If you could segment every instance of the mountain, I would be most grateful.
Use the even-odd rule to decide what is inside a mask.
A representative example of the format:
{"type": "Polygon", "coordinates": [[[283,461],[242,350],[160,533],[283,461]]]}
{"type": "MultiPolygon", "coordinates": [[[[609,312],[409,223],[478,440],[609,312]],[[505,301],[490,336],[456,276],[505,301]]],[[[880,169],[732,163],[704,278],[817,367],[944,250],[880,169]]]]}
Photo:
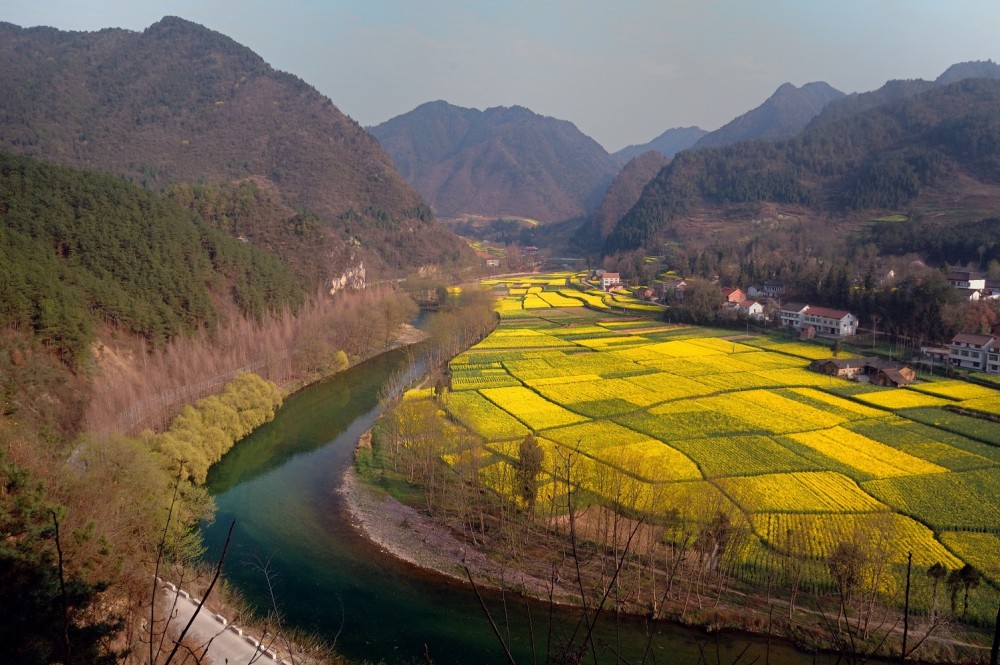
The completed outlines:
{"type": "Polygon", "coordinates": [[[691,147],[708,132],[693,125],[692,127],[670,129],[648,143],[640,145],[631,145],[612,154],[613,158],[619,163],[623,165],[631,159],[650,150],[657,151],[667,158],[671,158],[678,152],[691,147]]]}
{"type": "Polygon", "coordinates": [[[919,95],[897,100],[805,131],[793,139],[771,143],[749,142],[718,148],[682,152],[646,186],[639,201],[619,223],[604,245],[607,254],[651,244],[666,235],[718,228],[718,224],[739,225],[760,218],[763,212],[779,217],[830,218],[867,220],[884,211],[935,218],[943,222],[975,220],[993,215],[1000,200],[1000,80],[970,79],[946,86],[936,86],[919,95]]]}
{"type": "Polygon", "coordinates": [[[834,123],[886,104],[918,95],[935,87],[935,83],[919,79],[913,80],[890,80],[877,90],[863,93],[853,93],[831,102],[814,117],[806,127],[810,129],[834,123]]]}
{"type": "Polygon", "coordinates": [[[940,85],[945,85],[969,78],[981,78],[1000,79],[1000,65],[990,60],[984,61],[969,61],[952,65],[934,81],[940,85]]]}
{"type": "Polygon", "coordinates": [[[601,204],[593,214],[582,235],[604,239],[611,233],[617,223],[632,207],[639,199],[643,189],[670,160],[657,150],[650,150],[631,159],[622,169],[610,185],[601,204]]]}
{"type": "Polygon", "coordinates": [[[937,86],[944,85],[971,78],[1000,79],[1000,66],[990,61],[961,62],[951,66],[933,82],[920,79],[908,80],[891,80],[877,90],[863,93],[854,93],[829,103],[810,123],[808,128],[813,128],[840,120],[873,108],[895,101],[915,96],[937,86]]]}
{"type": "Polygon", "coordinates": [[[424,104],[411,111],[369,129],[389,154],[399,171],[431,204],[436,213],[443,216],[473,215],[520,216],[548,222],[578,217],[594,209],[617,170],[613,160],[601,146],[581,132],[570,122],[538,115],[523,107],[497,107],[479,111],[437,101],[424,104]]]}
{"type": "Polygon", "coordinates": [[[694,144],[694,148],[719,147],[750,140],[778,140],[795,136],[829,103],[843,97],[843,93],[822,82],[812,82],[798,88],[789,83],[782,84],[763,104],[731,121],[719,129],[705,135],[694,144]]]}
{"type": "MultiPolygon", "coordinates": [[[[91,33],[0,25],[0,149],[118,174],[154,190],[185,181],[227,183],[254,180],[277,192],[285,209],[314,213],[321,222],[321,240],[312,250],[325,257],[326,277],[361,259],[390,270],[456,259],[464,250],[459,240],[434,222],[424,201],[399,176],[387,155],[359,125],[339,111],[330,100],[296,77],[273,69],[258,55],[224,35],[179,18],[166,17],[140,33],[113,28],[91,33]]],[[[287,218],[268,222],[284,228],[287,218]]]]}

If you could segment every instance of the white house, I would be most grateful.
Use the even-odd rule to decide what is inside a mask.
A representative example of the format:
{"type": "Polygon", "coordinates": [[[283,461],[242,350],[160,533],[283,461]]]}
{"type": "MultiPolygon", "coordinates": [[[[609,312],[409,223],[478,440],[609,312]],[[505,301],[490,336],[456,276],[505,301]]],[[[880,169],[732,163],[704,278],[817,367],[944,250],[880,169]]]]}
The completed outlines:
{"type": "Polygon", "coordinates": [[[809,306],[802,303],[794,303],[790,302],[781,307],[779,314],[782,327],[792,328],[797,330],[802,327],[802,318],[806,310],[809,306]]]}
{"type": "Polygon", "coordinates": [[[986,288],[986,276],[980,273],[965,270],[967,271],[952,271],[948,273],[947,280],[952,287],[959,289],[978,290],[980,291],[986,288]]]}
{"type": "Polygon", "coordinates": [[[764,315],[764,308],[759,301],[747,299],[739,302],[739,309],[740,313],[749,318],[757,320],[763,319],[764,315]]]}
{"type": "Polygon", "coordinates": [[[617,286],[621,284],[620,274],[618,273],[605,272],[600,276],[601,284],[601,288],[604,290],[608,290],[613,287],[617,286]]]}
{"type": "Polygon", "coordinates": [[[812,326],[815,330],[816,334],[841,337],[854,335],[857,331],[858,319],[849,312],[845,311],[796,303],[789,303],[782,307],[779,313],[782,326],[797,329],[812,326]]]}
{"type": "Polygon", "coordinates": [[[820,335],[849,336],[856,334],[858,321],[850,312],[822,307],[808,306],[805,311],[802,318],[802,325],[811,325],[815,327],[816,333],[820,335]]]}
{"type": "Polygon", "coordinates": [[[958,367],[973,370],[1000,373],[1000,341],[996,336],[970,333],[959,333],[952,338],[949,346],[951,363],[958,367]]]}

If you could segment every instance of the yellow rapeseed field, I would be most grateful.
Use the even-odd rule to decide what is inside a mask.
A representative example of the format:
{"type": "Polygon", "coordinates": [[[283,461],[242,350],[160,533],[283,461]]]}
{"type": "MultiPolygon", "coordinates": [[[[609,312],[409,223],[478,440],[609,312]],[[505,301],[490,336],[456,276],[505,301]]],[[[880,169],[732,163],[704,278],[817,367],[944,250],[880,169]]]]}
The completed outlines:
{"type": "Polygon", "coordinates": [[[565,505],[567,464],[573,486],[606,504],[654,516],[675,512],[686,525],[707,520],[720,511],[751,530],[749,540],[740,543],[734,559],[750,571],[762,557],[779,556],[791,530],[817,566],[842,541],[862,541],[881,549],[898,565],[912,549],[918,567],[939,561],[953,570],[968,562],[1000,584],[1000,453],[982,441],[994,422],[964,418],[978,425],[964,436],[938,427],[933,408],[949,405],[1000,415],[1000,391],[957,380],[933,380],[901,389],[869,388],[808,370],[810,360],[831,358],[829,343],[810,343],[773,337],[723,339],[729,332],[663,324],[638,317],[615,317],[606,308],[639,305],[628,298],[578,289],[580,276],[568,274],[495,279],[513,294],[497,303],[502,321],[493,334],[451,361],[451,389],[439,403],[451,419],[487,442],[481,453],[445,453],[445,461],[454,467],[478,462],[483,484],[508,497],[514,494],[514,470],[521,440],[533,430],[545,452],[539,503],[565,505]]]}
{"type": "Polygon", "coordinates": [[[789,434],[791,438],[823,455],[872,477],[879,478],[907,475],[948,472],[945,468],[913,456],[841,427],[834,427],[829,429],[789,434]]]}

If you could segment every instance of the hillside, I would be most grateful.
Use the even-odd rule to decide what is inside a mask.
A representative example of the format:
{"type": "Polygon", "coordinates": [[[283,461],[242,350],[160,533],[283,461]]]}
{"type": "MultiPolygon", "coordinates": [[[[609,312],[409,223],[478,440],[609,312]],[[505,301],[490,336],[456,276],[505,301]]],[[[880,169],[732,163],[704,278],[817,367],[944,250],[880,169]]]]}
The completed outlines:
{"type": "MultiPolygon", "coordinates": [[[[464,252],[458,240],[435,224],[422,198],[399,177],[388,157],[366,132],[308,84],[289,74],[274,70],[255,53],[225,36],[179,18],[166,17],[140,33],[115,28],[89,33],[0,25],[0,149],[118,174],[153,190],[177,183],[200,181],[222,183],[254,179],[272,187],[286,210],[313,212],[321,222],[322,234],[312,250],[324,256],[326,278],[362,258],[377,266],[399,269],[452,260],[464,252]]],[[[266,220],[271,226],[286,227],[287,218],[266,220]]]]}
{"type": "Polygon", "coordinates": [[[902,99],[811,129],[792,139],[774,143],[755,142],[681,153],[644,189],[642,197],[607,239],[604,252],[611,253],[646,245],[662,234],[698,228],[699,220],[738,224],[757,217],[765,206],[808,216],[868,219],[885,210],[946,220],[972,220],[992,215],[1000,194],[1000,81],[971,79],[902,99]]]}
{"type": "Polygon", "coordinates": [[[633,158],[651,150],[657,151],[667,158],[672,158],[676,153],[691,147],[708,132],[695,126],[683,128],[672,128],[646,144],[628,146],[612,154],[612,156],[619,164],[623,165],[633,158]]]}
{"type": "Polygon", "coordinates": [[[595,208],[617,169],[612,159],[600,145],[580,132],[572,123],[538,115],[522,107],[495,107],[483,111],[458,107],[441,101],[424,104],[407,113],[369,129],[391,157],[402,175],[428,200],[436,213],[447,217],[465,214],[527,217],[547,222],[579,217],[595,208]]]}
{"type": "Polygon", "coordinates": [[[643,189],[670,160],[655,150],[650,150],[631,159],[622,169],[608,188],[603,201],[591,217],[586,229],[585,236],[598,237],[602,240],[610,234],[619,220],[626,214],[639,199],[643,189]]]}
{"type": "Polygon", "coordinates": [[[798,88],[789,83],[782,84],[763,104],[731,121],[722,127],[705,135],[694,144],[694,148],[721,147],[748,140],[778,140],[795,136],[829,103],[843,97],[843,93],[822,82],[812,82],[798,88]]]}
{"type": "Polygon", "coordinates": [[[6,295],[0,302],[0,325],[33,333],[34,337],[71,366],[85,361],[97,327],[104,325],[143,337],[154,347],[176,335],[208,327],[220,319],[220,307],[260,319],[265,313],[301,303],[302,294],[287,269],[269,254],[205,226],[193,215],[160,196],[112,176],[40,162],[22,156],[0,153],[0,289],[6,295]]]}

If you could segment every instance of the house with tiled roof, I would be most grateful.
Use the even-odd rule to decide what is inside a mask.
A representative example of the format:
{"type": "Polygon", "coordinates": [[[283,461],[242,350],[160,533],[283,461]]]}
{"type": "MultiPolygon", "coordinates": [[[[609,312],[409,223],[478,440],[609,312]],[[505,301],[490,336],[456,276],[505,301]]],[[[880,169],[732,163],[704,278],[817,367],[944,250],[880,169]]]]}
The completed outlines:
{"type": "Polygon", "coordinates": [[[747,294],[737,287],[730,287],[722,289],[722,294],[724,302],[735,303],[739,303],[747,299],[747,294]]]}
{"type": "Polygon", "coordinates": [[[796,303],[788,303],[779,310],[779,315],[782,326],[798,330],[812,328],[816,335],[842,337],[855,335],[857,331],[858,319],[848,311],[796,303]]]}
{"type": "Polygon", "coordinates": [[[951,363],[955,366],[966,369],[996,373],[1000,373],[1000,341],[997,336],[990,334],[963,333],[955,334],[949,345],[951,363]]]}
{"type": "Polygon", "coordinates": [[[810,325],[814,326],[818,335],[829,335],[841,337],[855,335],[857,331],[858,320],[854,315],[847,311],[815,306],[808,306],[804,312],[802,321],[803,325],[810,325]]]}
{"type": "Polygon", "coordinates": [[[604,272],[600,277],[601,288],[606,291],[621,284],[620,273],[604,272]]]}

